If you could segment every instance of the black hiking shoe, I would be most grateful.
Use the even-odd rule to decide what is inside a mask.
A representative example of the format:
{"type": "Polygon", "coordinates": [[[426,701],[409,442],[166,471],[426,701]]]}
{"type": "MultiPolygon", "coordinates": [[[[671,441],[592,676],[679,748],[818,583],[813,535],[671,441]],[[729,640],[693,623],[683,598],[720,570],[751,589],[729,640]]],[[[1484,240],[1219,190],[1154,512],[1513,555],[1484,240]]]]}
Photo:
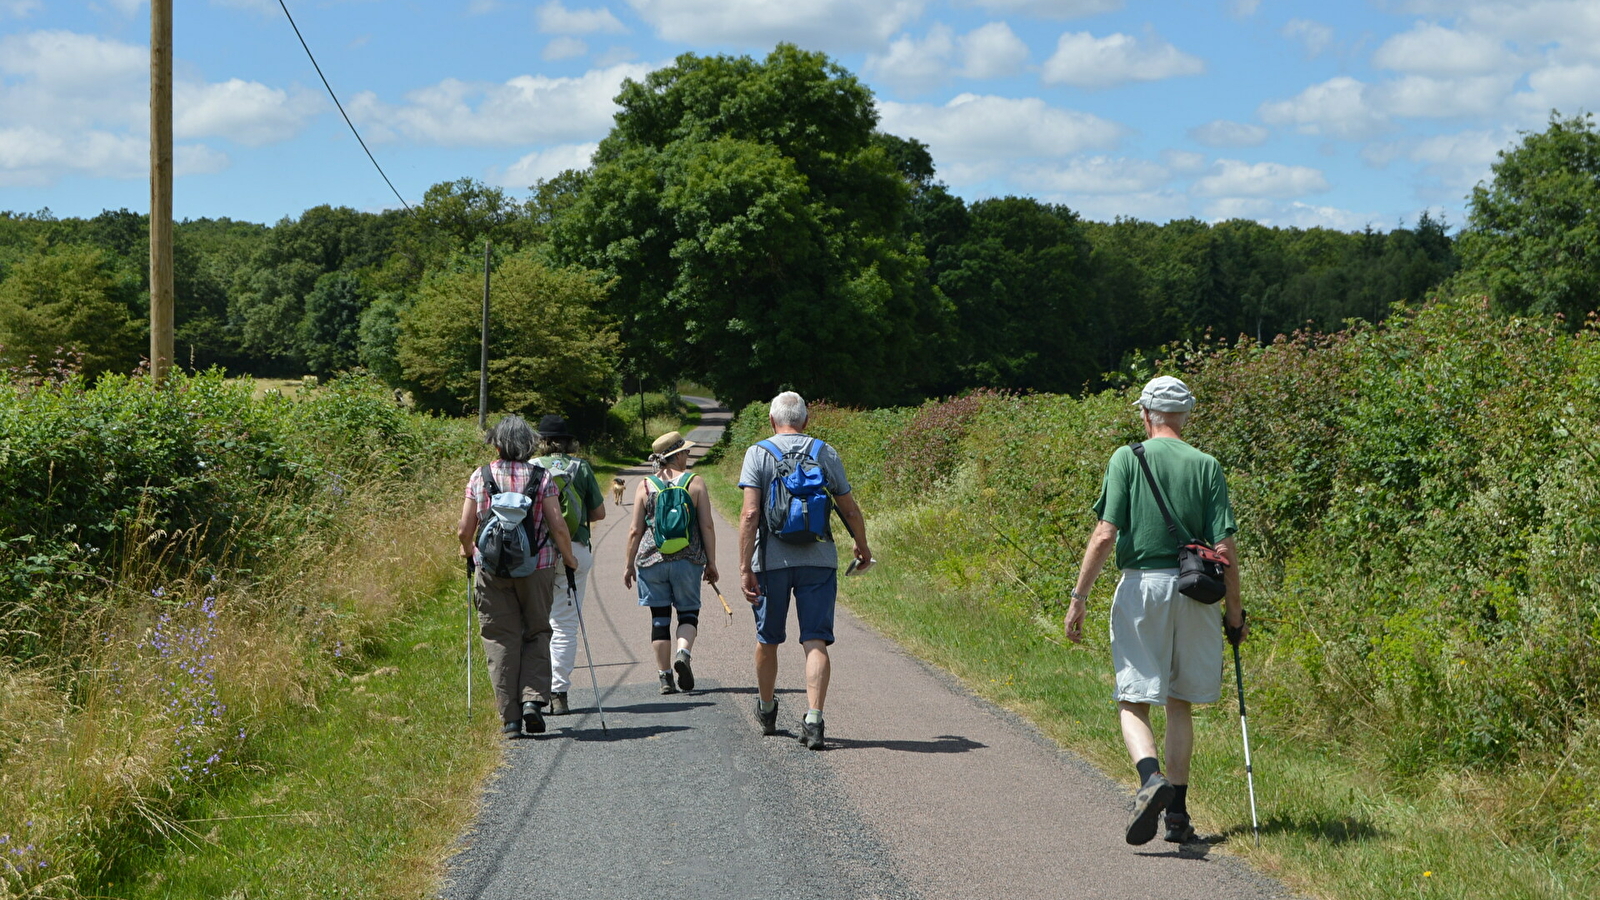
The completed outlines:
{"type": "Polygon", "coordinates": [[[777,730],[776,722],[777,714],[776,701],[770,711],[763,711],[759,697],[756,706],[756,718],[762,734],[768,736],[776,734],[777,730]]]}
{"type": "Polygon", "coordinates": [[[660,694],[665,695],[675,694],[680,691],[675,683],[672,672],[659,672],[660,686],[660,694]]]}
{"type": "Polygon", "coordinates": [[[566,715],[570,713],[567,691],[552,692],[549,714],[553,716],[566,715]]]}
{"type": "Polygon", "coordinates": [[[1162,812],[1171,801],[1175,788],[1158,772],[1149,778],[1137,793],[1134,815],[1126,830],[1126,842],[1131,845],[1143,845],[1154,838],[1162,812]]]}
{"type": "Polygon", "coordinates": [[[822,720],[814,723],[802,719],[802,732],[798,740],[806,749],[819,751],[825,749],[824,734],[824,726],[822,720]]]}
{"type": "Polygon", "coordinates": [[[681,649],[676,652],[673,668],[676,673],[678,686],[685,692],[693,690],[695,681],[691,666],[690,654],[687,650],[681,649]]]}
{"type": "Polygon", "coordinates": [[[1177,813],[1169,810],[1165,814],[1165,828],[1164,840],[1171,843],[1184,844],[1196,841],[1198,836],[1191,824],[1189,815],[1185,813],[1177,813]]]}
{"type": "Polygon", "coordinates": [[[503,723],[502,734],[508,738],[515,738],[521,736],[522,726],[519,721],[514,720],[503,723]]]}
{"type": "Polygon", "coordinates": [[[525,732],[531,735],[545,733],[546,725],[538,704],[533,701],[527,701],[522,704],[522,721],[525,732]]]}

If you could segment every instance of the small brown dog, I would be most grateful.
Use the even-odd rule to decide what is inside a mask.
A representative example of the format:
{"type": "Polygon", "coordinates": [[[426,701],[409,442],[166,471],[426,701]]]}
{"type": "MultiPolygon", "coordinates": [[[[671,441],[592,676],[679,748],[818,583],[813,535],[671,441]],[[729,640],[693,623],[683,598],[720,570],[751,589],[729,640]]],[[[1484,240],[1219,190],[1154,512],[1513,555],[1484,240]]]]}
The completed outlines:
{"type": "Polygon", "coordinates": [[[613,479],[611,491],[615,504],[620,507],[624,505],[623,499],[626,482],[622,476],[617,476],[613,479]]]}

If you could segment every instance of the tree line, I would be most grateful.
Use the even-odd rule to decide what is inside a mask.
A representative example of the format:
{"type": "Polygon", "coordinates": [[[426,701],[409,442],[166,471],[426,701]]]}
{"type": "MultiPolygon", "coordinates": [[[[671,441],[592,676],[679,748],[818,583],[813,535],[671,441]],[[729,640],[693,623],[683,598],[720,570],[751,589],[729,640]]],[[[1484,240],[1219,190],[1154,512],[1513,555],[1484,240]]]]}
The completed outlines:
{"type": "MultiPolygon", "coordinates": [[[[1577,323],[1596,302],[1594,223],[1600,139],[1588,118],[1562,119],[1503,154],[1493,183],[1477,189],[1462,236],[1428,215],[1386,232],[1269,227],[1247,220],[1087,221],[1066,206],[1020,196],[964,201],[939,181],[925,145],[880,131],[871,90],[825,56],[782,44],[765,58],[689,55],[621,89],[615,125],[586,169],[569,171],[517,195],[468,178],[434,185],[411,213],[319,206],[270,226],[224,219],[185,220],[176,226],[177,357],[186,366],[278,377],[363,367],[433,409],[460,414],[476,408],[477,312],[485,240],[493,243],[494,409],[584,414],[642,378],[658,385],[694,379],[735,403],[788,387],[843,403],[879,406],[981,387],[1075,393],[1167,342],[1211,335],[1261,341],[1302,328],[1336,329],[1349,319],[1382,320],[1396,303],[1417,303],[1442,283],[1486,292],[1510,312],[1564,313],[1577,323]]],[[[0,361],[22,370],[74,351],[90,374],[133,369],[147,344],[146,217],[120,209],[86,219],[0,212],[0,361]]]]}

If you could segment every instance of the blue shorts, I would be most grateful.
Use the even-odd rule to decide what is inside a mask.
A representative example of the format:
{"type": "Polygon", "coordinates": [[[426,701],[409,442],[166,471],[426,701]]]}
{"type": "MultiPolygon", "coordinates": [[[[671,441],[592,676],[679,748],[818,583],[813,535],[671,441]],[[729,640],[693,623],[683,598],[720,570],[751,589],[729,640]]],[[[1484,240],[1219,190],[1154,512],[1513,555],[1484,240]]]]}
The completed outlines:
{"type": "Polygon", "coordinates": [[[837,569],[830,567],[803,566],[782,568],[756,574],[764,598],[753,607],[759,644],[780,644],[786,641],[786,622],[792,592],[800,629],[800,643],[819,639],[830,645],[834,642],[833,628],[837,587],[837,569]]]}
{"type": "Polygon", "coordinates": [[[683,612],[697,611],[701,608],[700,587],[704,566],[685,560],[661,561],[638,570],[637,583],[641,606],[656,607],[672,606],[683,612]]]}

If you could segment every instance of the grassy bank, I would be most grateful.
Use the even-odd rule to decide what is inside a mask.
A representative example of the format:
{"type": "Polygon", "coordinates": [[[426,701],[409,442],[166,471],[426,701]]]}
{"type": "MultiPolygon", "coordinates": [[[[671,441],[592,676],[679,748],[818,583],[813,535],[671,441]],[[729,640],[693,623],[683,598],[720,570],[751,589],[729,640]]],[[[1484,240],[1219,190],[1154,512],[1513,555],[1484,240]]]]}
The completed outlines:
{"type": "MultiPolygon", "coordinates": [[[[1533,323],[1495,319],[1474,306],[1446,304],[1398,319],[1384,329],[1330,337],[1304,335],[1264,348],[1187,348],[1175,363],[1203,401],[1187,436],[1226,465],[1240,521],[1246,601],[1257,629],[1244,658],[1262,822],[1262,845],[1252,846],[1230,667],[1223,701],[1199,715],[1194,808],[1204,829],[1228,834],[1227,847],[1310,896],[1334,898],[1445,897],[1590,898],[1600,869],[1600,833],[1594,818],[1600,749],[1595,662],[1600,619],[1593,589],[1595,454],[1600,343],[1590,331],[1571,336],[1533,323]]],[[[1085,646],[1066,646],[1059,627],[1106,461],[1117,446],[1141,435],[1126,394],[1112,392],[1081,398],[980,394],[912,409],[863,411],[817,408],[811,432],[841,448],[869,520],[880,568],[847,586],[852,609],[918,654],[950,670],[980,693],[1023,714],[1130,786],[1133,778],[1116,727],[1105,633],[1112,574],[1095,587],[1085,646]]],[[[730,446],[742,449],[765,430],[765,408],[751,406],[730,429],[730,446]]],[[[732,508],[739,451],[720,461],[717,498],[732,508]]]]}

